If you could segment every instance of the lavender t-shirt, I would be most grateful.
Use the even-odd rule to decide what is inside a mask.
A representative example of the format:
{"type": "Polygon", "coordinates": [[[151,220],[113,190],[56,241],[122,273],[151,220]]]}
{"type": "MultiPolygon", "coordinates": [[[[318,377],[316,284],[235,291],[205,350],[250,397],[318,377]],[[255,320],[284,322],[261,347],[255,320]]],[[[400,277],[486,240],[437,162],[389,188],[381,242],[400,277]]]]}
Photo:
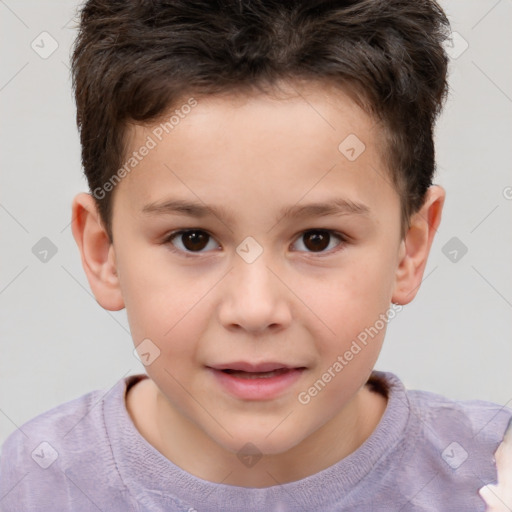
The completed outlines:
{"type": "Polygon", "coordinates": [[[146,375],[134,375],[122,379],[110,390],[94,391],[57,407],[33,419],[11,434],[2,447],[0,463],[0,510],[5,512],[18,511],[90,511],[119,512],[144,511],[189,512],[220,511],[224,512],[375,511],[485,511],[485,505],[477,491],[498,479],[493,455],[501,441],[512,415],[511,410],[492,403],[481,401],[452,401],[430,392],[406,390],[397,376],[387,372],[372,372],[387,388],[388,406],[376,429],[363,445],[350,455],[324,470],[298,481],[266,488],[247,488],[214,483],[195,477],[172,463],[144,439],[133,424],[125,405],[126,390],[146,375]]]}

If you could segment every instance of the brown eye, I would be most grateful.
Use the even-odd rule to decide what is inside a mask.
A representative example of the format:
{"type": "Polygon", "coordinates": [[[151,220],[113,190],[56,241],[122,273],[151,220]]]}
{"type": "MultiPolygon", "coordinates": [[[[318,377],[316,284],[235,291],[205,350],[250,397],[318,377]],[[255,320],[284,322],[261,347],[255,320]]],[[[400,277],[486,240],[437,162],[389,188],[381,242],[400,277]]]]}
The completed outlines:
{"type": "MultiPolygon", "coordinates": [[[[213,241],[212,237],[204,231],[200,230],[184,230],[174,233],[168,237],[167,242],[169,242],[183,252],[204,252],[203,250],[213,241]]],[[[218,246],[214,243],[212,249],[218,246]]]]}
{"type": "Polygon", "coordinates": [[[345,240],[342,235],[326,230],[314,229],[316,230],[308,230],[301,235],[296,243],[305,247],[301,251],[317,253],[329,252],[333,252],[339,248],[337,246],[341,245],[345,240]],[[336,239],[338,239],[339,243],[336,243],[336,239]]]}
{"type": "Polygon", "coordinates": [[[182,237],[183,244],[187,250],[196,251],[204,249],[207,244],[209,236],[206,233],[198,231],[190,231],[181,235],[182,237]]]}
{"type": "Polygon", "coordinates": [[[310,250],[315,252],[318,251],[323,251],[329,244],[330,238],[330,234],[326,232],[316,231],[311,231],[303,234],[304,240],[304,245],[310,250]]]}

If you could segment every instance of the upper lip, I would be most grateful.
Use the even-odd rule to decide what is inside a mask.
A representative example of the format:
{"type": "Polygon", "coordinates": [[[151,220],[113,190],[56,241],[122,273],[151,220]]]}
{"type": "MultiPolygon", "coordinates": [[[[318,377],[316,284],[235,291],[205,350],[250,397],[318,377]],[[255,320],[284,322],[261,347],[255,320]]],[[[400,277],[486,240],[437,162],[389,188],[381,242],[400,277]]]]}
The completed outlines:
{"type": "Polygon", "coordinates": [[[239,362],[234,362],[209,366],[211,368],[217,370],[235,370],[249,372],[268,372],[280,369],[297,368],[303,368],[299,367],[292,366],[278,362],[269,362],[253,363],[241,361],[237,361],[239,362]]]}

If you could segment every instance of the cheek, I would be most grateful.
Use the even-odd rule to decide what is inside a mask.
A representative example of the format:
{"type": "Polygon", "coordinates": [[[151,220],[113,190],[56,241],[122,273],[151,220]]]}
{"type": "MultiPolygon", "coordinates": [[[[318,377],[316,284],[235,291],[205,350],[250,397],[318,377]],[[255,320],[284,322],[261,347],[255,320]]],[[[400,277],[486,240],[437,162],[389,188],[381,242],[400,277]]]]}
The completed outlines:
{"type": "Polygon", "coordinates": [[[182,339],[184,326],[189,329],[187,339],[194,331],[194,326],[197,322],[191,324],[190,318],[195,316],[197,307],[201,304],[201,300],[212,285],[209,279],[195,280],[167,264],[167,265],[152,261],[142,255],[132,254],[119,264],[120,272],[120,281],[128,319],[133,338],[136,344],[147,337],[165,349],[171,339],[177,342],[182,339]]]}
{"type": "Polygon", "coordinates": [[[333,269],[328,272],[325,279],[319,279],[316,275],[309,278],[301,277],[297,284],[297,289],[302,290],[301,294],[304,298],[304,303],[307,307],[305,311],[312,322],[310,326],[316,324],[315,331],[316,339],[325,340],[325,349],[330,346],[337,350],[341,349],[363,330],[372,326],[389,307],[392,292],[393,274],[393,266],[390,259],[384,255],[380,259],[362,255],[345,262],[344,266],[337,269],[333,269]]]}

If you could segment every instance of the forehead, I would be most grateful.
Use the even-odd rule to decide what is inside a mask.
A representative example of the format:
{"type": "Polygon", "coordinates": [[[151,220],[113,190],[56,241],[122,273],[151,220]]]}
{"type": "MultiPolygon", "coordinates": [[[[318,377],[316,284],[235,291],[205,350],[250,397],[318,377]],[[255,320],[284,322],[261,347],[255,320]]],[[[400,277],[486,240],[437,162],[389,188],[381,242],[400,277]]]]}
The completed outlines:
{"type": "MultiPolygon", "coordinates": [[[[140,211],[171,194],[198,201],[207,198],[218,205],[226,205],[227,193],[252,203],[257,197],[266,204],[275,203],[281,207],[292,198],[298,201],[307,194],[309,199],[320,199],[325,192],[342,185],[348,199],[353,202],[362,202],[363,181],[368,192],[377,192],[391,182],[384,167],[382,128],[341,90],[316,84],[302,85],[290,85],[271,95],[258,93],[184,97],[157,122],[147,126],[131,125],[127,135],[127,159],[140,158],[119,186],[140,211]],[[130,156],[146,147],[143,158],[130,156]]],[[[230,197],[230,204],[234,204],[236,197],[230,197]]]]}

